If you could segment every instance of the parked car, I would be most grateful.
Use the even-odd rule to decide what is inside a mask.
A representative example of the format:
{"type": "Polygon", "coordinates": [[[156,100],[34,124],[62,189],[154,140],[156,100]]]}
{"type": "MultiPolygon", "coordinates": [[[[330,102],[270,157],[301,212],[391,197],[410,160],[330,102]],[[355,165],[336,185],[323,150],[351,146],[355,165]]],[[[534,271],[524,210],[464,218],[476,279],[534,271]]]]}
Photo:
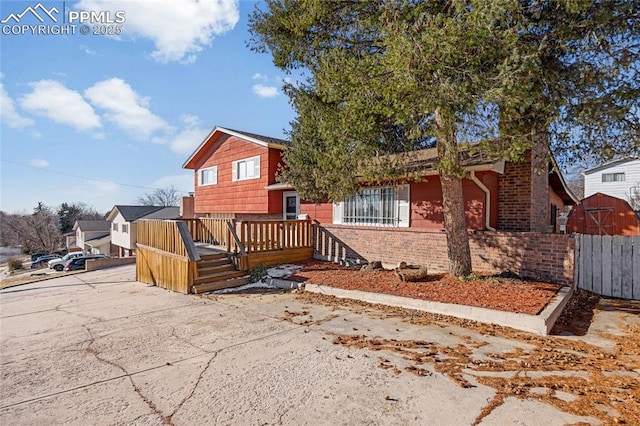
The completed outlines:
{"type": "Polygon", "coordinates": [[[82,252],[72,252],[59,259],[50,260],[48,263],[48,267],[57,271],[63,271],[66,263],[70,260],[81,257],[83,257],[86,255],[82,252]]]}
{"type": "Polygon", "coordinates": [[[38,258],[49,255],[51,254],[47,252],[39,252],[37,253],[31,254],[31,261],[33,262],[37,260],[38,258]]]}
{"type": "Polygon", "coordinates": [[[64,267],[64,271],[69,271],[85,269],[86,261],[89,260],[94,259],[107,258],[108,256],[101,254],[97,254],[95,255],[90,255],[76,258],[70,260],[66,263],[64,267]]]}
{"type": "Polygon", "coordinates": [[[48,262],[51,260],[60,259],[61,257],[57,255],[45,255],[40,257],[39,257],[31,263],[30,267],[33,269],[48,266],[48,262]]]}

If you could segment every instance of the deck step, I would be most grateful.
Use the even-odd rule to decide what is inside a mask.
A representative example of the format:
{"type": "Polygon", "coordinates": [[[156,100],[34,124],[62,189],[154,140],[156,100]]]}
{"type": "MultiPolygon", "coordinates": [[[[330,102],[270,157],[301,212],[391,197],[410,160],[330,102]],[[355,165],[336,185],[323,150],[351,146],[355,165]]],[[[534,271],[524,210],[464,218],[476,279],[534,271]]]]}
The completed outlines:
{"type": "Polygon", "coordinates": [[[200,259],[203,261],[215,260],[224,259],[228,259],[227,254],[225,253],[212,253],[210,254],[200,254],[200,259]]]}
{"type": "Polygon", "coordinates": [[[247,274],[243,276],[234,278],[221,281],[210,282],[206,283],[199,284],[192,287],[194,293],[199,294],[210,291],[221,290],[219,289],[238,287],[249,283],[250,278],[247,274]]]}
{"type": "Polygon", "coordinates": [[[197,262],[198,266],[203,268],[208,267],[221,266],[219,265],[231,264],[232,262],[229,258],[225,257],[226,258],[215,259],[201,260],[197,262]]]}
{"type": "Polygon", "coordinates": [[[236,270],[235,266],[230,262],[222,264],[214,265],[208,266],[210,265],[204,266],[199,263],[198,266],[198,275],[201,276],[221,272],[236,270]]]}
{"type": "Polygon", "coordinates": [[[227,271],[202,275],[197,278],[193,280],[194,286],[200,284],[217,281],[222,281],[227,279],[240,277],[246,274],[246,271],[242,271],[230,270],[232,271],[227,271]]]}

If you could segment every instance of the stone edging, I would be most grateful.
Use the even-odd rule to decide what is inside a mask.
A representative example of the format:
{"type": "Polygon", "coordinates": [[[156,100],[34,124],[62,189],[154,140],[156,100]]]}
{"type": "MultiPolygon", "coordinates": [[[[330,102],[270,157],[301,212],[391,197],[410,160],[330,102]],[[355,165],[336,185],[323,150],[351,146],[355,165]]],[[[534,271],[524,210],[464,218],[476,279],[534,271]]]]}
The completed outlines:
{"type": "Polygon", "coordinates": [[[501,311],[472,306],[451,304],[384,294],[367,292],[356,290],[349,290],[314,284],[304,283],[304,291],[344,298],[353,299],[375,304],[379,304],[410,309],[414,309],[431,313],[451,316],[489,324],[495,324],[542,335],[548,335],[573,293],[573,288],[564,286],[560,289],[552,302],[548,304],[542,312],[537,315],[533,315],[501,311]]]}

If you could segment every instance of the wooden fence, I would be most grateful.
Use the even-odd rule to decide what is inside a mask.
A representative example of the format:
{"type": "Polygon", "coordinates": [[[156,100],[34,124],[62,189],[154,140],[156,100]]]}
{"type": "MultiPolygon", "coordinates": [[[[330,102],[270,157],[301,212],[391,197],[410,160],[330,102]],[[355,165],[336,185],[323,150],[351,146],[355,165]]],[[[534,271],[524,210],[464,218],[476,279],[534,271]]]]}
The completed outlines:
{"type": "Polygon", "coordinates": [[[576,279],[578,287],[604,296],[640,300],[640,236],[613,236],[585,235],[577,236],[576,247],[576,279]]]}
{"type": "Polygon", "coordinates": [[[190,293],[193,282],[197,275],[197,263],[200,259],[186,223],[182,221],[156,220],[139,220],[137,228],[136,279],[142,282],[153,284],[166,289],[183,293],[190,293]]]}

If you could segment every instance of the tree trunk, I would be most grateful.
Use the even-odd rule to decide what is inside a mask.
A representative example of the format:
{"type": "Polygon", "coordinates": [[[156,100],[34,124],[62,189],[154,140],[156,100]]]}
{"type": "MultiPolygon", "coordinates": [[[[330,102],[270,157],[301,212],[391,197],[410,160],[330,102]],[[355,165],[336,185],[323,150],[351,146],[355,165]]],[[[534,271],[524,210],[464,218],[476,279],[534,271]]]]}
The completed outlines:
{"type": "Polygon", "coordinates": [[[445,230],[447,241],[447,251],[449,262],[449,272],[455,276],[467,276],[472,272],[470,251],[464,204],[462,179],[463,171],[459,160],[454,118],[452,114],[437,108],[435,115],[437,134],[437,147],[440,160],[440,175],[443,203],[443,210],[445,230]]]}

